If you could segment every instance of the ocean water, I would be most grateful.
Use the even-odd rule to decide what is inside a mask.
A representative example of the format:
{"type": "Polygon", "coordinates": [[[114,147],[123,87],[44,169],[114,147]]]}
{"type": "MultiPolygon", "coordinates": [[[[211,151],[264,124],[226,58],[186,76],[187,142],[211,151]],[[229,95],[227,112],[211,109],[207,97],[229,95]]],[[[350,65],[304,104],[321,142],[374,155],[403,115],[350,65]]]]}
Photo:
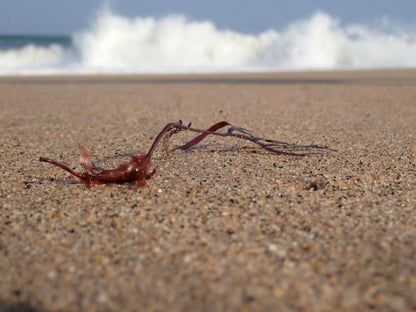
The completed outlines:
{"type": "Polygon", "coordinates": [[[108,10],[103,10],[90,25],[87,29],[67,36],[22,36],[0,35],[0,75],[28,74],[137,73],[210,72],[306,70],[356,69],[379,68],[416,68],[416,27],[383,23],[379,25],[345,25],[335,18],[323,12],[318,12],[306,18],[294,21],[282,29],[270,29],[258,34],[248,34],[226,29],[220,29],[211,21],[194,21],[180,15],[173,15],[162,18],[144,17],[129,18],[118,15],[108,10]]]}

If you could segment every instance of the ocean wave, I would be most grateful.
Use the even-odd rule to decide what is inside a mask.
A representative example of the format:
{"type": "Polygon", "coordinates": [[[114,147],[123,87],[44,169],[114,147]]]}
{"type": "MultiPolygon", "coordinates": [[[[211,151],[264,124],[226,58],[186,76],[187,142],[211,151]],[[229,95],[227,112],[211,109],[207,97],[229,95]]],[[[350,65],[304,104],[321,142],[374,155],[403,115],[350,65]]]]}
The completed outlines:
{"type": "Polygon", "coordinates": [[[73,73],[124,73],[205,72],[255,70],[299,70],[322,69],[408,68],[416,67],[416,32],[410,27],[400,27],[396,25],[389,30],[363,25],[342,25],[338,20],[323,12],[317,12],[307,19],[295,21],[282,30],[269,30],[256,35],[240,33],[235,31],[218,29],[211,21],[192,21],[181,15],[173,15],[158,19],[151,17],[126,18],[107,10],[103,10],[88,29],[72,35],[72,42],[70,46],[57,43],[46,45],[28,44],[18,48],[0,49],[0,74],[73,73]]]}

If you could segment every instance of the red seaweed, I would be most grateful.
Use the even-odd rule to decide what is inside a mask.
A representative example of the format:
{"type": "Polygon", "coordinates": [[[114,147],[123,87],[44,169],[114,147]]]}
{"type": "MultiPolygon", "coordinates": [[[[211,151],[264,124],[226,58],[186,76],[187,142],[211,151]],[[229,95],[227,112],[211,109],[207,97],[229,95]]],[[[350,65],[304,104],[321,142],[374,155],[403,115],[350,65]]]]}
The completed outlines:
{"type": "Polygon", "coordinates": [[[188,131],[201,133],[188,142],[175,148],[182,150],[186,150],[191,148],[210,135],[225,137],[231,137],[244,140],[249,141],[261,147],[274,154],[281,154],[302,156],[326,152],[332,150],[326,146],[314,145],[301,145],[262,138],[255,136],[247,130],[240,127],[236,127],[225,121],[218,122],[205,130],[191,127],[191,124],[185,125],[180,121],[172,123],[168,123],[158,135],[147,153],[131,156],[130,161],[113,169],[104,169],[95,166],[84,146],[79,145],[80,153],[80,157],[78,161],[73,164],[62,163],[45,157],[40,157],[38,161],[50,163],[63,169],[83,181],[88,187],[101,184],[119,183],[134,183],[139,186],[146,186],[146,181],[157,174],[157,168],[151,169],[151,158],[160,140],[164,137],[164,145],[167,150],[166,141],[173,135],[181,131],[188,131]],[[81,173],[77,172],[72,168],[79,163],[85,170],[81,173]],[[229,128],[224,132],[217,131],[225,127],[229,128]]]}

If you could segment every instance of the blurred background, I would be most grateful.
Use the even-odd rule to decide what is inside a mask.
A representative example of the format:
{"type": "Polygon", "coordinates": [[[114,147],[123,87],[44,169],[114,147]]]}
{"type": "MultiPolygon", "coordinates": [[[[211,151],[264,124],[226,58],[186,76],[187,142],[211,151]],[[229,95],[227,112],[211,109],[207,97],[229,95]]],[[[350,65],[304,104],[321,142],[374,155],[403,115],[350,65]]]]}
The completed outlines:
{"type": "Polygon", "coordinates": [[[263,71],[382,68],[416,68],[416,1],[407,0],[387,1],[362,1],[352,0],[347,2],[295,0],[291,1],[261,0],[257,1],[231,0],[198,2],[189,0],[167,1],[158,0],[148,1],[121,0],[107,1],[93,0],[89,1],[75,0],[68,2],[45,0],[40,1],[2,0],[0,15],[0,75],[61,73],[65,74],[100,73],[141,73],[263,71]]]}

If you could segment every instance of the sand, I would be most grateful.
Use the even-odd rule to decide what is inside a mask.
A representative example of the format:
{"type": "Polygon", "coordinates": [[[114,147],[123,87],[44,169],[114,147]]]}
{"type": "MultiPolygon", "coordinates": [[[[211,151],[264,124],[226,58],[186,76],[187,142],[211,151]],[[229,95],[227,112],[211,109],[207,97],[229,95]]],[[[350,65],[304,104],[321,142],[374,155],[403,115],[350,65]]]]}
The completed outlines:
{"type": "MultiPolygon", "coordinates": [[[[286,311],[292,310],[321,311],[345,310],[416,311],[416,71],[412,70],[202,75],[15,77],[0,77],[1,184],[0,190],[0,310],[59,311],[286,311]],[[78,144],[83,142],[98,166],[112,167],[128,160],[129,155],[146,151],[164,124],[181,119],[203,129],[222,119],[249,129],[258,135],[300,144],[323,144],[338,151],[302,157],[270,154],[246,142],[225,138],[208,138],[190,151],[175,150],[168,155],[159,147],[152,161],[159,175],[148,181],[148,187],[138,189],[129,185],[107,185],[88,188],[60,168],[37,161],[40,156],[71,162],[78,158],[78,144]]],[[[172,148],[192,137],[191,133],[178,133],[169,141],[172,148]]]]}

